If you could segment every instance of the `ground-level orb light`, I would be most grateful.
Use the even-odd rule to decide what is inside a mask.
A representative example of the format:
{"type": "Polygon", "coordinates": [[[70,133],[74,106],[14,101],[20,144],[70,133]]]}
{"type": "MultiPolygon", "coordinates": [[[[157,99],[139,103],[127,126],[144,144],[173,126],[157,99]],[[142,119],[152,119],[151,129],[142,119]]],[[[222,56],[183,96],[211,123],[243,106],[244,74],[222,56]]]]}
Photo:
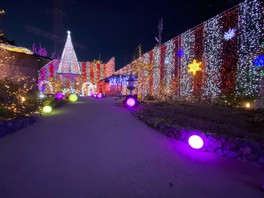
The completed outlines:
{"type": "Polygon", "coordinates": [[[62,93],[56,93],[55,96],[56,99],[60,100],[65,99],[65,95],[62,93]]]}
{"type": "Polygon", "coordinates": [[[204,143],[203,139],[199,136],[197,135],[193,135],[189,137],[188,142],[191,147],[195,149],[201,149],[203,147],[204,143]]]}
{"type": "Polygon", "coordinates": [[[245,104],[246,109],[247,108],[251,108],[251,104],[248,102],[246,103],[245,104]]]}
{"type": "Polygon", "coordinates": [[[96,96],[99,98],[102,98],[102,93],[100,93],[96,96]]]}
{"type": "Polygon", "coordinates": [[[69,100],[72,102],[76,102],[78,99],[78,98],[76,94],[72,94],[69,96],[69,100]]]}
{"type": "Polygon", "coordinates": [[[126,102],[126,104],[130,107],[131,107],[135,106],[136,102],[134,98],[128,98],[126,102]]]}
{"type": "Polygon", "coordinates": [[[43,108],[43,112],[46,113],[50,113],[52,111],[52,107],[47,105],[48,106],[44,106],[43,108]]]}

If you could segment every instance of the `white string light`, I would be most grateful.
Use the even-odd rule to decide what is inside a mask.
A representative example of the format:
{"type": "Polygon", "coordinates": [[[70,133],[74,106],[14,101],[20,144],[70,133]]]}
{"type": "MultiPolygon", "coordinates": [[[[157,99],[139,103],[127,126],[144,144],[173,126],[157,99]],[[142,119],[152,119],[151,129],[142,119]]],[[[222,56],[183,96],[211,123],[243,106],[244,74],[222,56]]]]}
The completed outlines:
{"type": "Polygon", "coordinates": [[[237,95],[252,96],[257,96],[260,90],[260,85],[261,75],[260,68],[253,66],[253,59],[259,52],[261,45],[260,41],[263,36],[264,27],[263,22],[263,18],[264,12],[260,0],[251,0],[253,1],[246,0],[245,2],[240,4],[239,8],[240,10],[238,26],[239,26],[239,41],[240,39],[239,48],[239,53],[238,51],[239,60],[237,66],[236,92],[237,95]]]}
{"type": "Polygon", "coordinates": [[[166,89],[167,94],[171,95],[173,91],[172,84],[173,71],[175,63],[175,45],[173,41],[174,40],[169,40],[166,44],[165,42],[166,49],[164,63],[165,72],[164,73],[164,77],[166,89]]]}
{"type": "Polygon", "coordinates": [[[219,23],[220,17],[216,17],[211,20],[207,21],[204,26],[204,50],[203,57],[205,69],[206,80],[205,84],[204,82],[202,88],[204,91],[204,95],[210,98],[214,98],[219,95],[220,95],[221,91],[220,87],[221,79],[221,54],[222,48],[220,24],[219,23]]]}
{"type": "Polygon", "coordinates": [[[159,47],[155,47],[154,50],[154,60],[153,77],[153,88],[152,93],[155,95],[159,94],[158,93],[158,91],[160,83],[160,59],[161,54],[160,49],[159,47]]]}
{"type": "Polygon", "coordinates": [[[192,74],[188,73],[188,65],[194,58],[194,51],[195,39],[194,32],[189,30],[188,31],[182,34],[181,35],[181,41],[182,39],[181,47],[184,51],[184,53],[182,57],[180,62],[181,74],[180,85],[181,83],[180,95],[185,97],[187,96],[191,96],[193,92],[193,82],[194,78],[192,74]]]}

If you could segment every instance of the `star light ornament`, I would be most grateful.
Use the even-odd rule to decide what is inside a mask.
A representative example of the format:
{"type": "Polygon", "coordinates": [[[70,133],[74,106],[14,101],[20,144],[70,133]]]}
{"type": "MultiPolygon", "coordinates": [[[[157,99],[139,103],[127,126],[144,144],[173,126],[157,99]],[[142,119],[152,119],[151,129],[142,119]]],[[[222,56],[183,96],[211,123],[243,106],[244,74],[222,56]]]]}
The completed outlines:
{"type": "Polygon", "coordinates": [[[235,37],[235,32],[236,30],[231,28],[226,32],[224,34],[224,38],[227,42],[228,41],[235,37]]]}
{"type": "Polygon", "coordinates": [[[200,65],[203,63],[201,62],[196,62],[195,58],[192,63],[188,65],[188,73],[193,73],[194,77],[195,76],[197,71],[201,71],[202,69],[201,70],[200,65]]]}

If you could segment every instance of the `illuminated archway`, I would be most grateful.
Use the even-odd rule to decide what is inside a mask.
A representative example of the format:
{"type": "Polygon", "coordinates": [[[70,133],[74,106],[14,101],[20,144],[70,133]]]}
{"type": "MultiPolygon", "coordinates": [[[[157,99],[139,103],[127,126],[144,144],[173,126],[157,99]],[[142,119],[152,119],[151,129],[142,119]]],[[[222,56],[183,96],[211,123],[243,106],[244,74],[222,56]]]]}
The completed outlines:
{"type": "Polygon", "coordinates": [[[51,82],[47,81],[41,81],[38,86],[39,91],[42,92],[46,93],[47,94],[54,94],[54,90],[52,85],[51,82]],[[49,86],[49,91],[45,90],[47,89],[43,90],[43,85],[46,84],[49,86]]]}
{"type": "Polygon", "coordinates": [[[82,96],[91,96],[91,94],[95,94],[96,92],[96,85],[94,85],[90,82],[85,82],[84,84],[83,82],[82,89],[82,96]]]}

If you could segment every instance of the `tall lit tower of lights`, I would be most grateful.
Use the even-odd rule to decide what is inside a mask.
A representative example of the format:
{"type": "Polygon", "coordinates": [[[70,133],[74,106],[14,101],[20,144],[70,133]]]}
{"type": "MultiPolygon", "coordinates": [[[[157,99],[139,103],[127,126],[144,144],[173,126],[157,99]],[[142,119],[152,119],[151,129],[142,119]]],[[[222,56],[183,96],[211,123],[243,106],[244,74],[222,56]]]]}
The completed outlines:
{"type": "MultiPolygon", "coordinates": [[[[57,74],[58,74],[67,78],[67,77],[70,78],[70,88],[71,92],[75,92],[72,85],[73,83],[73,79],[80,75],[81,75],[81,73],[77,58],[75,53],[73,45],[71,39],[71,32],[69,31],[67,31],[67,38],[66,43],[64,47],[61,59],[57,70],[57,74]]],[[[63,87],[66,88],[66,86],[63,87]]]]}

